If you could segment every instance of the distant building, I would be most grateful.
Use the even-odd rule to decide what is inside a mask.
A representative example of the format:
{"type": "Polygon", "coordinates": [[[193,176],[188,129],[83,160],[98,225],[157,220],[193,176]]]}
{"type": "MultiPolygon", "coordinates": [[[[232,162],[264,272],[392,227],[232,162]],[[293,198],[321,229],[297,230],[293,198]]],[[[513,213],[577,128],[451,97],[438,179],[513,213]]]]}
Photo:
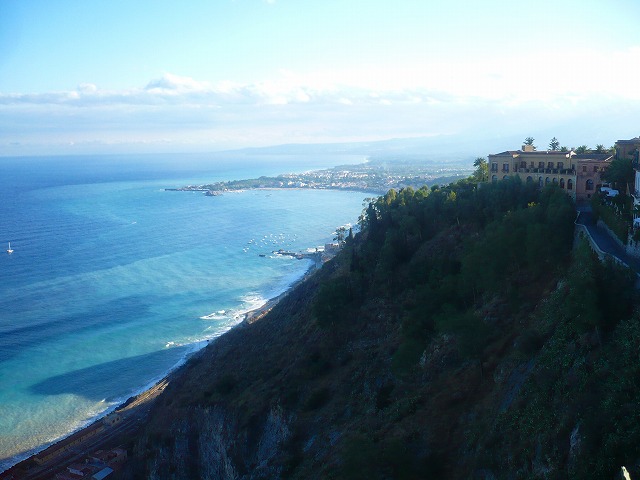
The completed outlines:
{"type": "Polygon", "coordinates": [[[67,471],[56,474],[55,479],[58,480],[76,480],[86,478],[93,478],[94,474],[98,473],[102,468],[97,466],[86,464],[73,464],[67,467],[67,471]]]}
{"type": "Polygon", "coordinates": [[[94,480],[103,480],[111,477],[114,471],[114,470],[109,467],[104,467],[104,468],[92,475],[91,479],[94,480]]]}
{"type": "Polygon", "coordinates": [[[637,167],[638,163],[640,148],[640,137],[636,137],[628,140],[620,140],[616,141],[615,148],[615,159],[629,159],[634,161],[634,165],[637,167]]]}
{"type": "Polygon", "coordinates": [[[602,184],[602,175],[614,157],[610,153],[600,154],[595,153],[577,154],[572,151],[568,152],[554,151],[536,151],[531,145],[523,145],[522,150],[508,151],[489,155],[488,159],[490,180],[495,181],[504,179],[510,176],[518,176],[524,182],[535,183],[542,187],[548,184],[556,184],[578,203],[586,203],[602,184]]]}
{"type": "MultiPolygon", "coordinates": [[[[618,140],[615,145],[616,159],[622,159],[631,160],[633,163],[635,174],[634,187],[631,193],[634,201],[634,207],[640,207],[640,164],[639,160],[640,154],[640,137],[636,137],[628,140],[618,140]]],[[[637,208],[634,211],[634,226],[638,226],[637,220],[639,216],[636,212],[637,208]]]]}
{"type": "Polygon", "coordinates": [[[91,438],[103,431],[105,427],[102,423],[96,423],[75,433],[35,455],[34,455],[33,460],[38,464],[42,464],[55,458],[61,454],[91,438]]]}
{"type": "Polygon", "coordinates": [[[121,448],[116,448],[109,450],[99,450],[88,456],[88,462],[97,465],[101,465],[110,467],[115,470],[117,470],[127,461],[127,453],[125,449],[121,448]]]}
{"type": "Polygon", "coordinates": [[[78,480],[82,479],[101,480],[112,478],[114,472],[120,469],[127,459],[127,453],[125,449],[121,448],[116,448],[109,450],[99,450],[90,455],[86,458],[84,463],[77,463],[67,466],[66,470],[55,475],[55,480],[78,480]]]}
{"type": "MultiPolygon", "coordinates": [[[[104,417],[103,422],[105,425],[109,426],[113,426],[121,422],[122,421],[122,417],[120,413],[116,412],[113,412],[104,417]]],[[[209,194],[209,192],[206,193],[209,194]]]]}

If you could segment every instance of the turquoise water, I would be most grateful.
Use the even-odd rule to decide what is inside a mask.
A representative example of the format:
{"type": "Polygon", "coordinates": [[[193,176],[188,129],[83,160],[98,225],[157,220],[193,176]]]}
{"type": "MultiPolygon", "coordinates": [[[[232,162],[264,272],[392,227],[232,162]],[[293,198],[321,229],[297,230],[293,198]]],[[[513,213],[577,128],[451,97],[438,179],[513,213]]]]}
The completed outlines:
{"type": "Polygon", "coordinates": [[[190,353],[242,320],[243,314],[285,290],[309,268],[310,262],[271,254],[281,248],[297,251],[315,247],[330,241],[335,227],[357,220],[365,193],[299,190],[253,190],[206,198],[202,193],[164,191],[188,183],[253,177],[362,161],[362,158],[317,157],[313,158],[220,155],[83,157],[0,159],[0,373],[0,471],[37,449],[81,426],[162,377],[190,353]],[[15,253],[4,253],[9,240],[15,253]]]}

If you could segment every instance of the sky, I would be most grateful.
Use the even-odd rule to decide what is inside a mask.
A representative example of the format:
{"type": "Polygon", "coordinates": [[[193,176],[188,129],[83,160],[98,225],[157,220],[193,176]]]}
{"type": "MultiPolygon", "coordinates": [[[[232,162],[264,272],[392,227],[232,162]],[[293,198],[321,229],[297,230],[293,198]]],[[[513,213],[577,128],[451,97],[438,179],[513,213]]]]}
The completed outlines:
{"type": "Polygon", "coordinates": [[[0,155],[131,152],[209,151],[290,143],[352,142],[415,137],[496,139],[496,147],[517,148],[521,145],[500,145],[533,136],[543,149],[553,135],[567,146],[606,144],[640,135],[637,119],[640,112],[640,28],[640,3],[636,0],[484,0],[191,0],[183,2],[159,0],[0,0],[0,155]]]}

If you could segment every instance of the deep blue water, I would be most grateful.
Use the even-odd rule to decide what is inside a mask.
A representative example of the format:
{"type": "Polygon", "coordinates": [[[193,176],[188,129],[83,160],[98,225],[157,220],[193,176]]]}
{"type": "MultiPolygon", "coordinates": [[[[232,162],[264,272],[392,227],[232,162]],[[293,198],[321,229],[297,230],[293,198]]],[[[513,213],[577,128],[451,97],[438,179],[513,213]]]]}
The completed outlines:
{"type": "Polygon", "coordinates": [[[365,195],[361,193],[296,190],[254,190],[207,198],[202,193],[164,191],[184,184],[255,177],[364,161],[356,157],[292,157],[205,154],[190,155],[0,158],[0,471],[37,449],[77,428],[162,377],[188,354],[241,321],[243,313],[256,307],[285,290],[310,267],[308,262],[270,254],[280,248],[298,251],[319,246],[331,240],[335,227],[357,220],[365,195]],[[9,241],[15,253],[4,253],[9,241]]]}

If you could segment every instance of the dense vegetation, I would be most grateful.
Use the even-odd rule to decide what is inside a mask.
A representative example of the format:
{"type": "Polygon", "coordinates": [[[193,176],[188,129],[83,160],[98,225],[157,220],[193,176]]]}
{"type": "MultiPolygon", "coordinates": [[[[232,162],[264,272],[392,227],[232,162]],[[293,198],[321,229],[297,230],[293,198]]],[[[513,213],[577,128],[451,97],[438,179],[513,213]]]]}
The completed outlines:
{"type": "Polygon", "coordinates": [[[392,191],[370,203],[361,217],[362,233],[348,238],[340,255],[292,292],[265,319],[226,334],[195,361],[170,386],[143,434],[131,446],[133,459],[124,476],[164,478],[587,478],[612,478],[623,464],[640,476],[640,409],[635,394],[640,386],[640,326],[636,312],[635,275],[613,264],[600,262],[582,241],[574,245],[574,207],[563,191],[549,187],[542,191],[514,179],[491,184],[463,181],[449,186],[392,191]]]}
{"type": "Polygon", "coordinates": [[[391,191],[369,205],[362,219],[367,237],[360,245],[348,245],[350,268],[343,276],[335,279],[320,290],[316,311],[319,323],[332,325],[353,317],[353,310],[366,299],[402,296],[406,312],[402,321],[402,341],[394,355],[395,365],[411,365],[424,350],[426,343],[437,333],[457,333],[466,353],[480,353],[492,329],[474,312],[498,293],[510,304],[516,306],[526,302],[530,292],[527,286],[546,279],[566,264],[573,236],[573,209],[565,195],[558,189],[545,190],[541,196],[536,188],[515,180],[479,187],[471,183],[460,183],[447,188],[391,191]]]}
{"type": "MultiPolygon", "coordinates": [[[[595,220],[602,220],[615,235],[622,244],[628,244],[629,232],[632,226],[632,218],[633,200],[630,195],[621,194],[613,198],[604,197],[601,193],[595,193],[590,201],[595,220]]],[[[633,238],[637,241],[639,239],[633,238]]]]}

